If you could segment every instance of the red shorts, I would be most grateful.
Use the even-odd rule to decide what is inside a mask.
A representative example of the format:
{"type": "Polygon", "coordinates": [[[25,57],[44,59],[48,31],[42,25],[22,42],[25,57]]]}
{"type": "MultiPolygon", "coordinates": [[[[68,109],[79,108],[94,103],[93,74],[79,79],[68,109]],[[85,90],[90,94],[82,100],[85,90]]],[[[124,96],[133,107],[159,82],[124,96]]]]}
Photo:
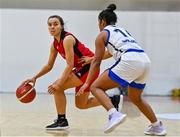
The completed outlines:
{"type": "MultiPolygon", "coordinates": [[[[89,72],[90,66],[90,64],[88,64],[82,67],[76,67],[73,71],[74,75],[75,74],[84,84],[85,82],[89,72]]],[[[100,71],[98,71],[92,80],[89,87],[87,88],[85,92],[90,92],[90,87],[93,82],[94,80],[95,82],[95,80],[98,76],[100,71]]],[[[75,91],[78,92],[82,85],[77,87],[76,86],[75,91]]]]}

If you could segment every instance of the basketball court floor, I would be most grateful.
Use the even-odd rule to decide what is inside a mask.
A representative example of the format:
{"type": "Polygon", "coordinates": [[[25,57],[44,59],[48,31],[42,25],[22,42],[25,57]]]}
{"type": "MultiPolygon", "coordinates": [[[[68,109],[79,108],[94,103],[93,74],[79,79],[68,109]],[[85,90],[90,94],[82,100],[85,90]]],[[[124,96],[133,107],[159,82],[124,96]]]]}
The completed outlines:
{"type": "MultiPolygon", "coordinates": [[[[106,125],[108,120],[106,111],[102,106],[85,110],[81,110],[76,108],[74,102],[74,94],[67,94],[67,117],[69,122],[70,128],[64,131],[62,130],[49,131],[45,130],[45,126],[52,123],[56,116],[55,106],[54,103],[53,96],[46,94],[38,94],[33,102],[29,104],[23,104],[18,101],[14,93],[0,93],[0,109],[1,113],[0,120],[0,132],[1,136],[147,136],[143,134],[144,129],[149,125],[149,122],[129,100],[127,97],[124,97],[124,101],[122,111],[127,114],[126,120],[120,125],[111,133],[107,134],[103,133],[103,129],[104,129],[106,125]]],[[[175,136],[180,137],[180,98],[150,96],[144,96],[143,98],[147,100],[151,105],[159,119],[162,120],[167,131],[167,137],[175,136]]]]}

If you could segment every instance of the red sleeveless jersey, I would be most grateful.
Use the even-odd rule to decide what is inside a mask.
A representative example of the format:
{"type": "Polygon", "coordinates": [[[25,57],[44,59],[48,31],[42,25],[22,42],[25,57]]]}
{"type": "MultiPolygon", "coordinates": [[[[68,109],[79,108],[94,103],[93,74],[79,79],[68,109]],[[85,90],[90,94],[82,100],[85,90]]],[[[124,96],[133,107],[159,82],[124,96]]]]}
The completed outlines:
{"type": "Polygon", "coordinates": [[[71,35],[75,38],[76,42],[74,46],[74,67],[82,66],[80,65],[82,64],[78,64],[78,60],[83,56],[87,56],[91,57],[95,55],[94,54],[89,48],[85,47],[85,45],[80,42],[74,35],[68,32],[64,32],[66,31],[62,32],[59,44],[58,42],[55,38],[53,43],[55,48],[65,60],[66,58],[65,51],[63,45],[64,38],[69,35],[71,35]]]}

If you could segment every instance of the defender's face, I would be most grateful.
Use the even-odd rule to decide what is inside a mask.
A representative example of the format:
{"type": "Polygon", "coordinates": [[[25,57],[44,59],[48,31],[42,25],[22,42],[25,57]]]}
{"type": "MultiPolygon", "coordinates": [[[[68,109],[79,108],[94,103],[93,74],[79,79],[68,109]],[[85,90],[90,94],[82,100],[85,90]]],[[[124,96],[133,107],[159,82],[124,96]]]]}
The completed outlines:
{"type": "Polygon", "coordinates": [[[62,28],[61,24],[57,18],[50,18],[48,21],[48,29],[50,33],[52,36],[56,36],[59,35],[62,30],[62,28]]]}

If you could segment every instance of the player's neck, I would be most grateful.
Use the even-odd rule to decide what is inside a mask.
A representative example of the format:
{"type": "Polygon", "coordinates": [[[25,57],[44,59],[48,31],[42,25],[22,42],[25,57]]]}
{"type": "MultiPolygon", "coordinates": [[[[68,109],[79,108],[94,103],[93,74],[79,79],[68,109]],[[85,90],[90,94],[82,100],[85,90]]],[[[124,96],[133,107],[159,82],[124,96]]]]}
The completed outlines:
{"type": "Polygon", "coordinates": [[[55,39],[59,42],[60,42],[60,32],[58,35],[54,36],[55,39]]]}

